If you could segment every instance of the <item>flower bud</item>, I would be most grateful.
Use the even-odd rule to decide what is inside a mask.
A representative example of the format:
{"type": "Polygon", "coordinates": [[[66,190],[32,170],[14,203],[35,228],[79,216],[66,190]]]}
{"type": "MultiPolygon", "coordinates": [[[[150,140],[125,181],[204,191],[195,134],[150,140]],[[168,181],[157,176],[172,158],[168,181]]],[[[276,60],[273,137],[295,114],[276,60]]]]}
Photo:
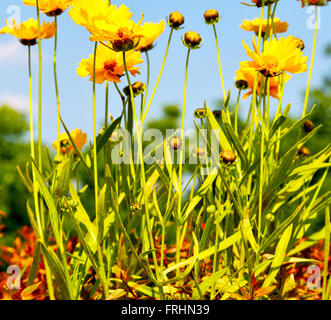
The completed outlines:
{"type": "Polygon", "coordinates": [[[315,126],[313,122],[309,120],[306,120],[303,126],[305,132],[308,133],[314,130],[315,128],[315,126]]]}
{"type": "MultiPolygon", "coordinates": [[[[134,83],[133,82],[132,87],[134,97],[136,97],[144,93],[145,89],[146,89],[146,85],[143,83],[139,81],[138,81],[134,83]]],[[[123,91],[127,97],[130,97],[131,95],[130,90],[130,86],[128,86],[124,88],[123,91]]]]}
{"type": "Polygon", "coordinates": [[[209,9],[211,10],[207,10],[204,15],[205,21],[206,24],[211,25],[215,24],[220,21],[220,17],[218,11],[214,9],[209,9]]]}
{"type": "Polygon", "coordinates": [[[302,39],[298,38],[296,38],[297,46],[297,48],[301,50],[302,51],[304,51],[305,47],[305,44],[302,39]]]}
{"type": "Polygon", "coordinates": [[[246,80],[237,80],[235,83],[235,87],[239,90],[244,90],[248,89],[249,84],[248,83],[246,80]]]}
{"type": "Polygon", "coordinates": [[[202,148],[197,147],[194,151],[194,156],[197,158],[202,158],[204,157],[206,153],[204,149],[202,148]]]}
{"type": "Polygon", "coordinates": [[[194,117],[197,119],[201,119],[205,118],[206,114],[206,110],[203,108],[199,108],[195,110],[194,113],[194,117]]]}
{"type": "Polygon", "coordinates": [[[202,38],[201,37],[199,34],[193,31],[187,31],[189,32],[185,33],[183,42],[186,47],[190,49],[197,49],[201,47],[202,38]]]}
{"type": "Polygon", "coordinates": [[[236,160],[236,156],[232,151],[226,150],[221,153],[221,157],[222,159],[225,164],[231,164],[235,162],[236,160]]]}
{"type": "Polygon", "coordinates": [[[182,139],[176,136],[174,137],[172,137],[169,141],[169,146],[174,150],[179,150],[181,148],[183,143],[182,144],[182,139]]]}
{"type": "Polygon", "coordinates": [[[298,154],[301,156],[306,157],[304,156],[309,156],[310,154],[310,152],[308,148],[304,147],[303,147],[299,149],[298,154]]]}
{"type": "Polygon", "coordinates": [[[217,210],[215,205],[209,205],[206,210],[207,213],[210,214],[215,214],[216,210],[217,210]]]}
{"type": "Polygon", "coordinates": [[[168,25],[172,28],[177,30],[184,24],[185,20],[184,16],[180,13],[176,11],[174,12],[172,12],[167,20],[168,20],[168,25]]]}
{"type": "Polygon", "coordinates": [[[276,217],[272,214],[270,213],[266,215],[266,220],[271,223],[274,222],[275,218],[276,217]]]}
{"type": "Polygon", "coordinates": [[[143,207],[141,203],[135,202],[136,203],[132,203],[130,206],[130,210],[136,213],[137,213],[141,212],[143,207]]]}
{"type": "Polygon", "coordinates": [[[213,114],[216,119],[221,119],[222,115],[222,111],[220,110],[215,110],[214,109],[213,114]]]}

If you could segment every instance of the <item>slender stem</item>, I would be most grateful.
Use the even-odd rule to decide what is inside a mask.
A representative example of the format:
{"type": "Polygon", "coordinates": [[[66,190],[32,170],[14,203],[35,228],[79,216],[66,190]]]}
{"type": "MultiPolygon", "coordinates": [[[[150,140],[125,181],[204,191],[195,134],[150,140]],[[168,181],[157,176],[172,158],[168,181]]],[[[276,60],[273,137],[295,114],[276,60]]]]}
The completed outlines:
{"type": "Polygon", "coordinates": [[[61,115],[60,102],[59,93],[57,75],[57,51],[58,31],[58,27],[57,18],[56,15],[54,19],[55,23],[56,31],[54,39],[54,77],[55,87],[57,106],[57,136],[59,140],[61,127],[60,113],[61,115]]]}
{"type": "MultiPolygon", "coordinates": [[[[97,154],[97,143],[96,139],[97,135],[96,128],[96,69],[97,47],[99,43],[95,42],[94,52],[93,69],[93,152],[94,184],[95,206],[95,211],[97,219],[99,215],[98,208],[98,196],[99,192],[98,183],[98,177],[97,154]]],[[[105,297],[108,298],[108,287],[105,274],[104,266],[101,249],[99,243],[97,246],[97,251],[99,263],[99,272],[100,280],[102,284],[105,297]]]]}
{"type": "Polygon", "coordinates": [[[38,91],[39,89],[38,96],[38,159],[39,169],[42,174],[42,58],[41,37],[41,32],[40,19],[39,0],[37,0],[36,3],[37,14],[38,26],[38,40],[39,62],[39,72],[38,91]]]}
{"type": "Polygon", "coordinates": [[[161,68],[156,84],[149,102],[144,113],[143,117],[141,122],[144,123],[145,120],[152,103],[160,82],[163,72],[167,58],[169,50],[172,37],[174,28],[172,28],[170,33],[168,42],[165,54],[161,68]]]}
{"type": "MultiPolygon", "coordinates": [[[[29,96],[30,110],[29,114],[30,120],[29,118],[30,126],[30,143],[31,157],[34,161],[35,159],[35,155],[34,136],[33,115],[32,89],[32,82],[31,61],[31,46],[28,46],[28,55],[29,77],[29,96]]],[[[41,239],[43,236],[43,231],[40,218],[40,215],[38,199],[38,194],[36,182],[36,176],[35,167],[36,166],[32,165],[33,185],[33,191],[34,201],[38,230],[38,234],[41,239]]]]}
{"type": "Polygon", "coordinates": [[[217,53],[219,68],[221,81],[223,94],[224,98],[224,102],[225,101],[227,96],[225,88],[224,79],[222,69],[220,54],[220,50],[219,45],[217,33],[216,29],[215,24],[213,24],[213,28],[216,42],[217,53]]]}
{"type": "Polygon", "coordinates": [[[315,29],[313,46],[311,62],[309,76],[307,88],[306,92],[304,105],[303,112],[303,117],[306,115],[307,111],[310,93],[311,82],[314,64],[315,59],[316,47],[317,40],[318,26],[318,10],[319,10],[317,6],[315,6],[315,29]]]}
{"type": "MultiPolygon", "coordinates": [[[[183,161],[185,149],[184,136],[185,117],[186,103],[187,86],[188,78],[188,71],[189,61],[191,49],[188,49],[186,61],[185,73],[184,92],[183,105],[182,110],[181,133],[181,140],[184,144],[180,150],[179,158],[179,165],[178,188],[179,189],[178,196],[177,219],[176,242],[177,249],[176,252],[176,264],[180,263],[180,249],[181,229],[179,223],[181,219],[182,203],[182,185],[183,165],[183,161]]],[[[178,277],[180,271],[179,267],[176,272],[178,277]]]]}
{"type": "Polygon", "coordinates": [[[235,117],[235,131],[237,135],[238,133],[238,123],[239,109],[239,105],[241,93],[242,90],[240,89],[238,93],[237,104],[236,102],[235,117]]]}
{"type": "Polygon", "coordinates": [[[147,51],[145,52],[147,64],[147,76],[146,89],[144,95],[145,95],[143,103],[142,112],[141,116],[142,118],[143,113],[147,100],[149,88],[150,80],[150,61],[149,56],[147,51]]]}

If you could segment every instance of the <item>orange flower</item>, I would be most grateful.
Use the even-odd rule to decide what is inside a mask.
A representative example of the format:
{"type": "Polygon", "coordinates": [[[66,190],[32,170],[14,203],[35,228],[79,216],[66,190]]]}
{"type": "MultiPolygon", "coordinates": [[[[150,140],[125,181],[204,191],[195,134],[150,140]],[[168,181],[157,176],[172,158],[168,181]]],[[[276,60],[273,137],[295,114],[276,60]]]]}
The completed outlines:
{"type": "MultiPolygon", "coordinates": [[[[247,99],[249,96],[253,94],[254,90],[254,85],[256,73],[256,70],[251,68],[247,68],[244,63],[241,63],[241,67],[236,73],[236,74],[235,80],[244,80],[247,82],[249,91],[243,96],[243,99],[247,99]]],[[[270,96],[275,98],[278,99],[279,97],[279,84],[280,86],[282,80],[281,76],[277,76],[279,77],[275,77],[269,78],[269,79],[268,83],[270,87],[270,96]]],[[[258,78],[256,92],[257,95],[260,95],[261,85],[261,81],[264,81],[264,77],[260,74],[259,73],[258,78]]],[[[284,82],[287,82],[292,77],[286,74],[284,76],[284,82]]],[[[265,90],[265,93],[267,93],[267,90],[265,90]]]]}
{"type": "Polygon", "coordinates": [[[142,52],[147,51],[153,48],[153,44],[156,39],[162,34],[165,28],[165,23],[162,19],[158,24],[150,23],[152,22],[146,23],[144,24],[142,28],[142,33],[143,37],[141,38],[137,47],[136,50],[140,50],[142,52]]]}
{"type": "MultiPolygon", "coordinates": [[[[49,16],[57,16],[64,12],[68,7],[72,4],[73,0],[39,0],[38,5],[39,3],[39,9],[44,13],[49,16]]],[[[38,2],[35,0],[23,0],[24,5],[32,6],[36,7],[37,6],[36,2],[38,2]]]]}
{"type": "MultiPolygon", "coordinates": [[[[262,34],[263,36],[266,32],[268,27],[270,33],[274,31],[273,26],[273,24],[275,29],[276,33],[283,33],[287,31],[289,26],[290,25],[286,22],[282,22],[279,18],[274,18],[272,26],[272,21],[273,20],[269,19],[269,24],[267,19],[262,20],[262,34]]],[[[252,31],[256,33],[258,35],[261,23],[261,21],[258,17],[253,20],[244,20],[242,25],[241,26],[242,29],[246,31],[252,31]]]]}
{"type": "MultiPolygon", "coordinates": [[[[96,83],[101,84],[106,80],[111,81],[118,83],[121,82],[120,77],[122,77],[125,71],[123,59],[123,53],[114,51],[105,46],[100,44],[97,49],[96,66],[96,73],[95,77],[96,83]]],[[[126,62],[128,70],[133,76],[140,74],[139,67],[136,67],[137,64],[143,63],[140,52],[131,50],[126,53],[126,62]]],[[[83,59],[79,64],[79,68],[77,68],[77,72],[79,76],[83,77],[90,76],[90,81],[93,81],[93,71],[94,55],[90,55],[89,59],[83,59]]]]}
{"type": "MultiPolygon", "coordinates": [[[[71,143],[70,139],[67,133],[62,133],[59,138],[58,140],[53,143],[53,147],[57,150],[59,149],[60,154],[68,154],[72,149],[73,151],[74,147],[71,143]]],[[[70,134],[78,149],[81,150],[83,147],[87,142],[87,134],[78,129],[73,130],[70,134]]],[[[76,153],[75,149],[74,152],[76,153]]]]}
{"type": "MultiPolygon", "coordinates": [[[[15,20],[13,18],[13,24],[9,25],[8,21],[6,21],[7,26],[2,28],[0,31],[0,34],[4,34],[7,33],[12,35],[19,39],[22,44],[27,45],[35,45],[38,38],[38,21],[31,18],[27,21],[25,21],[20,24],[16,24],[15,20]]],[[[43,22],[40,27],[40,33],[41,39],[47,39],[51,38],[55,35],[56,31],[56,26],[54,21],[52,24],[43,22]]]]}
{"type": "Polygon", "coordinates": [[[292,36],[285,38],[283,37],[278,40],[274,39],[265,42],[264,49],[261,54],[253,38],[254,52],[243,42],[247,54],[253,61],[246,62],[247,66],[260,72],[267,77],[274,77],[279,75],[285,71],[291,73],[301,73],[307,71],[307,57],[303,57],[303,52],[298,47],[297,39],[292,36]]]}

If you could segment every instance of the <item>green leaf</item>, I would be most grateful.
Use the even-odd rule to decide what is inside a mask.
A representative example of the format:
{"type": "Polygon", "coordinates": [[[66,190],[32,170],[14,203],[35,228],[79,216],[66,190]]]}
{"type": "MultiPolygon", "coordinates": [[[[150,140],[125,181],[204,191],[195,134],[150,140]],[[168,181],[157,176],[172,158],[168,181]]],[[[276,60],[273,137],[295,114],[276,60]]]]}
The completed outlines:
{"type": "Polygon", "coordinates": [[[101,239],[102,240],[104,232],[104,222],[106,214],[106,209],[105,198],[107,187],[107,185],[105,184],[99,194],[98,198],[98,202],[97,206],[98,210],[97,211],[96,221],[98,228],[98,242],[100,243],[101,239]]]}
{"type": "Polygon", "coordinates": [[[285,231],[281,237],[281,238],[276,248],[275,254],[272,262],[271,267],[269,274],[267,278],[264,282],[262,287],[269,287],[277,275],[284,261],[288,245],[291,238],[293,227],[292,223],[285,231]]]}
{"type": "Polygon", "coordinates": [[[122,120],[122,116],[121,116],[113,122],[106,130],[103,134],[99,134],[97,137],[97,142],[96,140],[97,146],[97,153],[99,153],[107,142],[111,136],[112,134],[121,122],[122,120]]]}
{"type": "Polygon", "coordinates": [[[67,283],[63,268],[58,258],[57,257],[51,249],[47,249],[44,244],[41,243],[41,250],[46,260],[47,261],[52,273],[54,276],[56,281],[59,286],[61,295],[62,296],[64,300],[71,300],[70,291],[70,285],[67,283]]]}

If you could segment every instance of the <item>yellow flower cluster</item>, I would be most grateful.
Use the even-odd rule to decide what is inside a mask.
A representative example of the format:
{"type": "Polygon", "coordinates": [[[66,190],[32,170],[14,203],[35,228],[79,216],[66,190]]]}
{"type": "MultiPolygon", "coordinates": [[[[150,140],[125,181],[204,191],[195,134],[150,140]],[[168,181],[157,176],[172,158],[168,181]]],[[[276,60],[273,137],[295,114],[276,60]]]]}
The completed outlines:
{"type": "MultiPolygon", "coordinates": [[[[39,9],[44,13],[49,16],[57,16],[64,12],[68,7],[72,4],[73,0],[40,0],[38,1],[39,7],[39,9]]],[[[25,5],[37,7],[37,0],[22,0],[25,5]]]]}

